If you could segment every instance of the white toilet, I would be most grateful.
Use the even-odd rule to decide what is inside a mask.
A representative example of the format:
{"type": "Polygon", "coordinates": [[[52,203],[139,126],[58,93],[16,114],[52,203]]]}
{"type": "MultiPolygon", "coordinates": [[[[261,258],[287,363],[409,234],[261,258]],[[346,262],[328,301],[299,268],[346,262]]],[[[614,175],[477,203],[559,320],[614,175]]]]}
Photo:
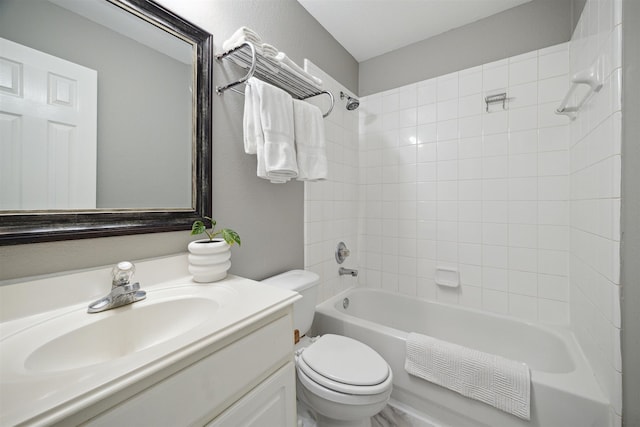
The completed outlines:
{"type": "MultiPolygon", "coordinates": [[[[392,373],[388,364],[381,356],[368,346],[351,338],[330,334],[312,338],[303,337],[296,346],[296,360],[297,382],[296,393],[299,400],[313,410],[317,418],[318,427],[369,427],[371,417],[383,409],[388,402],[392,389],[392,373]]],[[[315,273],[302,270],[294,270],[265,279],[262,283],[295,291],[301,294],[303,298],[294,303],[294,328],[298,330],[301,337],[310,329],[315,311],[317,288],[319,277],[315,273]]]]}

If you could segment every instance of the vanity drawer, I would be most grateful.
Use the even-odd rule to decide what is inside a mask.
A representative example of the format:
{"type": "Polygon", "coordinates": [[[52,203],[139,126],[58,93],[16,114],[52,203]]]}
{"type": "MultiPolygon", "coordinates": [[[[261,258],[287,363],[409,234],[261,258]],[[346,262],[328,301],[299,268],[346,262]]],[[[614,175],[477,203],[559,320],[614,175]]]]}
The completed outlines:
{"type": "Polygon", "coordinates": [[[118,405],[89,420],[85,425],[94,426],[110,426],[117,425],[140,426],[151,426],[202,425],[216,417],[232,404],[292,359],[293,353],[293,342],[291,334],[292,323],[291,314],[287,314],[236,341],[147,389],[118,405]]]}

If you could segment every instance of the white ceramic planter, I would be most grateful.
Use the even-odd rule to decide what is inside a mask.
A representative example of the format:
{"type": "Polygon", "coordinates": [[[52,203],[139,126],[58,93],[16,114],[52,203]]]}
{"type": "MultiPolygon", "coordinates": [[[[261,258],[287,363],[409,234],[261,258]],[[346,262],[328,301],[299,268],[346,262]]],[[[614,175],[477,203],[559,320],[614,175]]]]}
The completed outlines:
{"type": "Polygon", "coordinates": [[[193,276],[194,281],[204,283],[219,281],[225,278],[231,265],[230,258],[231,254],[230,247],[223,239],[215,239],[211,241],[207,239],[190,242],[188,246],[189,256],[188,255],[189,265],[188,270],[193,276]]]}

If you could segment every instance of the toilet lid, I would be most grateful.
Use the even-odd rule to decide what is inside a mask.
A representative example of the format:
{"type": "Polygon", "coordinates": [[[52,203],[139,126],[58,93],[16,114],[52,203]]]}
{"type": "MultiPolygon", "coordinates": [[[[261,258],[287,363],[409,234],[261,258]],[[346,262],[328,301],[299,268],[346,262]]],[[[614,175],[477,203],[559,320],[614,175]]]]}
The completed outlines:
{"type": "Polygon", "coordinates": [[[301,357],[307,366],[316,373],[335,382],[355,386],[370,386],[379,384],[385,381],[389,375],[389,368],[387,363],[381,356],[368,346],[351,338],[330,334],[325,334],[302,352],[301,357]]]}

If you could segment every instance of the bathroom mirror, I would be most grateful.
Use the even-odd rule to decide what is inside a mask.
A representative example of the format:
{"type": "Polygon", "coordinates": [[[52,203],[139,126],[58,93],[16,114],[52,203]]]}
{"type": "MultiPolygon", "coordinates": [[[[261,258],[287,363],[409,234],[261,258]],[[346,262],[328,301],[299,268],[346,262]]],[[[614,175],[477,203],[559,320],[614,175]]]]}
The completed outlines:
{"type": "Polygon", "coordinates": [[[5,245],[190,229],[192,221],[211,214],[211,147],[212,35],[179,17],[151,0],[0,0],[0,182],[0,245],[5,245]],[[45,107],[21,104],[31,93],[29,78],[42,74],[42,82],[31,85],[38,88],[45,107]],[[32,112],[46,111],[49,117],[26,117],[32,112]]]}

